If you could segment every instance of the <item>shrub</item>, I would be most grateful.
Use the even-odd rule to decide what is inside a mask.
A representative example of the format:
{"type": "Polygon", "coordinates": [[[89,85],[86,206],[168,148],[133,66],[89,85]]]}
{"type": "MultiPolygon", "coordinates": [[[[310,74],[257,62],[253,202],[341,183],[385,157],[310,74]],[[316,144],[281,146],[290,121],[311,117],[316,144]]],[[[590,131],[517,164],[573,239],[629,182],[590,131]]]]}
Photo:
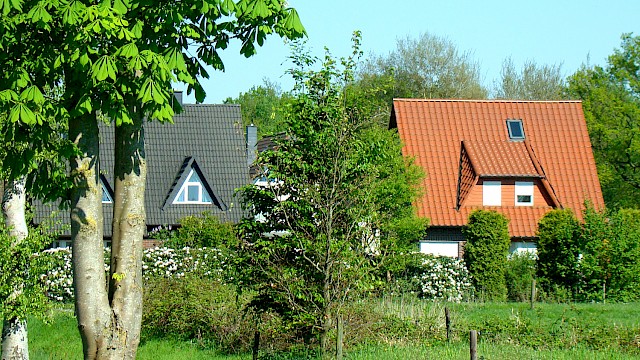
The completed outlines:
{"type": "Polygon", "coordinates": [[[181,279],[169,278],[159,278],[150,280],[145,288],[142,327],[142,336],[143,340],[155,337],[167,337],[179,340],[195,340],[202,344],[212,344],[217,350],[225,352],[233,352],[246,351],[250,348],[256,324],[251,322],[252,317],[245,317],[241,302],[236,301],[236,291],[231,287],[220,282],[193,276],[188,276],[181,279]]]}
{"type": "Polygon", "coordinates": [[[640,211],[633,209],[621,209],[614,213],[610,214],[603,213],[595,214],[589,217],[585,216],[585,228],[592,222],[601,223],[606,230],[601,232],[604,236],[593,239],[594,245],[589,248],[599,250],[585,255],[584,260],[594,259],[598,262],[593,261],[589,262],[585,261],[581,262],[582,273],[593,275],[584,282],[593,285],[584,292],[591,296],[587,299],[619,301],[627,302],[640,300],[640,241],[640,211]],[[599,271],[588,272],[594,268],[593,263],[599,266],[594,269],[599,271]],[[590,220],[595,217],[595,221],[590,220]],[[591,265],[588,269],[586,265],[591,265]]]}
{"type": "Polygon", "coordinates": [[[556,294],[560,295],[575,292],[575,285],[579,279],[578,268],[579,253],[578,238],[580,228],[578,221],[570,209],[557,209],[549,212],[539,221],[537,234],[538,238],[537,247],[538,260],[537,265],[537,273],[543,290],[551,295],[556,294]]]}
{"type": "MultiPolygon", "coordinates": [[[[165,247],[161,248],[157,247],[150,249],[145,249],[143,255],[143,275],[146,281],[157,278],[181,278],[187,276],[198,276],[223,282],[234,281],[228,251],[215,248],[189,248],[173,249],[165,247]]],[[[41,252],[42,261],[51,264],[50,269],[44,274],[40,276],[40,281],[44,286],[48,297],[52,300],[60,302],[71,302],[73,298],[73,281],[71,263],[71,248],[57,248],[41,252]]],[[[110,249],[106,248],[104,255],[107,260],[110,255],[110,249]]],[[[109,271],[108,260],[105,264],[105,273],[109,271]]]]}
{"type": "Polygon", "coordinates": [[[507,299],[513,301],[527,301],[530,299],[532,282],[535,277],[536,271],[536,257],[533,253],[525,252],[523,253],[515,253],[509,256],[506,265],[505,274],[505,278],[507,289],[507,299]]]}
{"type": "Polygon", "coordinates": [[[477,294],[481,296],[486,300],[496,300],[501,301],[506,299],[505,267],[510,241],[508,230],[508,220],[502,215],[494,211],[476,210],[470,214],[468,224],[462,229],[466,240],[464,250],[464,260],[468,269],[477,294]]]}
{"type": "Polygon", "coordinates": [[[181,225],[178,229],[171,232],[171,230],[165,231],[161,228],[158,232],[158,238],[165,240],[164,246],[174,248],[193,247],[202,248],[209,248],[213,247],[218,248],[223,248],[235,244],[236,235],[234,225],[229,222],[222,222],[215,216],[208,212],[204,212],[201,216],[187,216],[179,221],[181,225]]]}
{"type": "Polygon", "coordinates": [[[472,290],[469,273],[463,261],[457,259],[446,257],[435,257],[425,256],[419,273],[414,275],[414,280],[418,286],[418,294],[420,298],[436,300],[441,300],[459,302],[470,297],[472,290]]]}

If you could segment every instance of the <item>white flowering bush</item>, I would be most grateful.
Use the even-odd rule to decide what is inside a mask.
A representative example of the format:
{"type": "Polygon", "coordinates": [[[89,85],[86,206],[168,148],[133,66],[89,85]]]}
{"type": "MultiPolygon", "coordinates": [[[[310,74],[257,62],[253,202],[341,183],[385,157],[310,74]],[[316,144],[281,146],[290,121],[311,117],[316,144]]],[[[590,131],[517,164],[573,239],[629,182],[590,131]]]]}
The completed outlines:
{"type": "MultiPolygon", "coordinates": [[[[224,282],[234,279],[228,275],[230,271],[229,257],[222,250],[214,248],[191,248],[173,249],[165,247],[157,247],[144,250],[143,257],[143,274],[145,281],[154,278],[181,278],[187,275],[196,275],[224,282]]],[[[47,296],[52,300],[62,302],[69,302],[73,300],[73,281],[71,263],[71,248],[57,248],[44,251],[40,254],[53,265],[47,273],[41,275],[40,279],[46,290],[47,296]]],[[[105,248],[105,273],[109,271],[109,263],[110,249],[105,248]]]]}
{"type": "Polygon", "coordinates": [[[229,260],[227,255],[222,250],[215,248],[193,248],[185,247],[181,249],[174,249],[166,247],[158,247],[150,249],[145,249],[143,257],[143,276],[148,280],[155,277],[172,278],[179,278],[183,277],[187,274],[199,275],[221,281],[230,280],[226,278],[229,271],[229,260]]]}
{"type": "Polygon", "coordinates": [[[73,284],[71,264],[71,249],[67,247],[65,248],[58,248],[46,250],[41,253],[41,256],[47,259],[53,265],[47,273],[40,276],[40,279],[44,286],[46,291],[46,295],[52,300],[63,302],[70,302],[73,298],[73,284]]]}
{"type": "Polygon", "coordinates": [[[430,257],[424,256],[422,264],[413,276],[413,281],[419,288],[418,295],[422,298],[426,299],[441,300],[459,302],[470,297],[473,289],[469,273],[463,261],[457,259],[446,257],[430,257]]]}

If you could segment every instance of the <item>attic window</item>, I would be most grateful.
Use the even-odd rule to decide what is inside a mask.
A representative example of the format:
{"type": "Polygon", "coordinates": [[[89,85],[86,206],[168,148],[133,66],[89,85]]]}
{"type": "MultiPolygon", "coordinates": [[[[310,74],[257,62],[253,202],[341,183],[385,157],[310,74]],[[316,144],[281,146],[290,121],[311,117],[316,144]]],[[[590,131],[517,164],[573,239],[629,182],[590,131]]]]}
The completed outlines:
{"type": "Polygon", "coordinates": [[[102,203],[113,203],[113,200],[112,195],[110,190],[105,184],[105,180],[102,179],[102,175],[101,174],[100,180],[102,188],[102,203]]]}
{"type": "Polygon", "coordinates": [[[520,141],[525,139],[525,136],[523,127],[522,120],[518,119],[514,119],[506,121],[510,140],[516,141],[520,141]]]}
{"type": "Polygon", "coordinates": [[[201,180],[197,172],[192,168],[186,180],[183,184],[172,204],[211,204],[212,200],[201,180]]]}

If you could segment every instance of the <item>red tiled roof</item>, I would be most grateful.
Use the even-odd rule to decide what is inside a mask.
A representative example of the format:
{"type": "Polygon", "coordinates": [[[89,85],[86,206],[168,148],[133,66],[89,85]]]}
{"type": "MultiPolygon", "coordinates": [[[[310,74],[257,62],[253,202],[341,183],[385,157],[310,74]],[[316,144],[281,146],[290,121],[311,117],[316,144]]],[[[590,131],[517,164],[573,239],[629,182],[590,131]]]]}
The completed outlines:
{"type": "Polygon", "coordinates": [[[531,157],[522,141],[517,142],[489,140],[491,141],[462,141],[475,171],[478,176],[508,176],[539,177],[541,176],[533,164],[531,157]]]}
{"type": "MultiPolygon", "coordinates": [[[[461,174],[467,183],[474,176],[506,176],[541,177],[543,185],[554,203],[573,210],[579,217],[585,200],[589,200],[598,208],[603,208],[604,204],[582,109],[580,101],[440,100],[394,99],[391,127],[397,127],[404,145],[403,150],[404,155],[415,157],[416,163],[424,169],[427,175],[424,181],[425,195],[417,202],[418,214],[428,218],[433,226],[463,226],[473,208],[464,206],[458,209],[458,184],[461,174]],[[522,119],[526,142],[510,142],[506,124],[506,119],[522,119]],[[461,162],[462,146],[463,142],[475,174],[471,173],[461,162]],[[459,173],[462,165],[463,174],[459,173]]],[[[549,210],[548,206],[529,207],[503,206],[495,208],[510,219],[510,234],[515,237],[533,237],[540,218],[549,210]]],[[[469,188],[459,190],[469,192],[469,188]]]]}

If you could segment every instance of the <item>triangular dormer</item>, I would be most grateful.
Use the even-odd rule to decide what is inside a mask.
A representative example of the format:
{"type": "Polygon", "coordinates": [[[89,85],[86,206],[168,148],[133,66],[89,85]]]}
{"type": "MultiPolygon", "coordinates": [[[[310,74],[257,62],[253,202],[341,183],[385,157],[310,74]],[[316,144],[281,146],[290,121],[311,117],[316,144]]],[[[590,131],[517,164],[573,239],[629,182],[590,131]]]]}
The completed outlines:
{"type": "Polygon", "coordinates": [[[548,179],[531,146],[526,140],[518,142],[498,140],[481,141],[483,140],[470,141],[462,140],[461,145],[458,174],[456,207],[457,211],[464,206],[502,206],[502,184],[508,184],[505,194],[513,192],[513,201],[507,201],[505,206],[534,206],[534,188],[545,201],[535,206],[547,206],[555,208],[562,208],[548,179]],[[470,197],[474,199],[469,203],[467,202],[470,197]],[[475,187],[481,186],[480,191],[475,187]]]}
{"type": "Polygon", "coordinates": [[[102,190],[102,203],[113,203],[114,194],[112,188],[110,187],[108,182],[106,178],[101,173],[100,178],[100,179],[102,190]]]}
{"type": "Polygon", "coordinates": [[[227,206],[217,196],[207,181],[203,173],[194,157],[187,157],[184,161],[168,194],[163,205],[163,209],[169,205],[214,205],[223,210],[227,210],[227,206]]]}

